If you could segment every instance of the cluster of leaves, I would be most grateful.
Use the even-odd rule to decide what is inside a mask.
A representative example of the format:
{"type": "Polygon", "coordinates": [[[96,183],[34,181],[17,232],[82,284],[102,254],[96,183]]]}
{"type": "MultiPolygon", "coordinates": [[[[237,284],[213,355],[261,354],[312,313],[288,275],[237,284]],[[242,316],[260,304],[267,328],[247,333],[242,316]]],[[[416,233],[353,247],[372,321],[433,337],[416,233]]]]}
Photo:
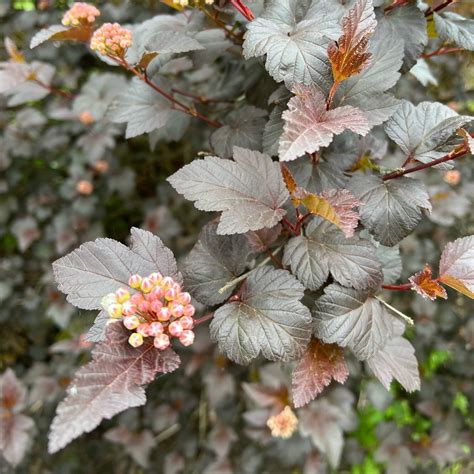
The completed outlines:
{"type": "MultiPolygon", "coordinates": [[[[0,449],[7,463],[18,466],[29,449],[47,467],[41,435],[30,447],[36,424],[42,434],[50,423],[49,452],[54,453],[120,412],[118,423],[103,436],[126,454],[109,461],[113,467],[133,461],[146,468],[152,455],[163,472],[275,472],[324,472],[327,467],[363,472],[406,472],[466,461],[468,452],[469,403],[463,393],[471,389],[467,348],[474,346],[467,302],[474,297],[474,240],[472,225],[472,117],[443,104],[423,101],[428,98],[452,99],[461,112],[469,112],[473,105],[437,85],[431,67],[442,75],[454,72],[474,48],[474,21],[440,8],[401,1],[275,0],[266,2],[193,3],[189,9],[167,1],[167,5],[105,5],[100,20],[119,21],[132,31],[134,42],[123,57],[92,55],[86,48],[96,26],[47,26],[57,22],[58,12],[46,0],[37,12],[2,11],[6,61],[0,63],[0,92],[6,108],[1,117],[6,124],[0,138],[0,167],[8,172],[2,183],[2,216],[3,272],[12,277],[0,284],[7,342],[0,363],[13,366],[0,379],[1,420],[7,420],[0,439],[0,449]],[[127,285],[129,275],[158,272],[182,282],[201,314],[195,345],[158,352],[150,342],[132,349],[122,325],[108,325],[106,312],[100,311],[92,324],[77,316],[56,290],[53,282],[81,312],[99,310],[102,296],[127,285]],[[300,422],[288,441],[272,437],[266,421],[292,405],[300,422]],[[443,373],[444,348],[453,352],[450,370],[443,373]],[[52,410],[65,385],[70,385],[51,422],[52,410]],[[91,360],[71,376],[78,364],[87,360],[92,341],[91,360]],[[200,211],[214,212],[210,222],[185,201],[200,211]],[[420,394],[408,398],[400,388],[420,394]],[[439,261],[437,278],[431,269],[439,261]]],[[[62,469],[70,463],[66,455],[95,441],[82,438],[56,457],[62,469]]]]}

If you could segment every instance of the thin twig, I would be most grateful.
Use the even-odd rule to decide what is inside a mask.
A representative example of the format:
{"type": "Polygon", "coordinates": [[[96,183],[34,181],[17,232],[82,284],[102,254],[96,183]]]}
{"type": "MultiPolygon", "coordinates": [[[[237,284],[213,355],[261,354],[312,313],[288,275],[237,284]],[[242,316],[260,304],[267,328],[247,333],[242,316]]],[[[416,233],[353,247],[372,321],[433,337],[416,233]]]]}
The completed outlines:
{"type": "Polygon", "coordinates": [[[194,320],[194,326],[196,326],[204,323],[208,321],[214,317],[214,312],[213,312],[201,317],[194,320]]]}
{"type": "Polygon", "coordinates": [[[421,55],[421,58],[427,59],[432,57],[437,56],[453,53],[460,52],[464,51],[464,48],[458,47],[449,48],[445,47],[441,47],[436,50],[430,53],[425,53],[421,55]]]}
{"type": "Polygon", "coordinates": [[[437,12],[445,8],[454,2],[456,0],[446,0],[443,2],[435,7],[431,7],[427,9],[425,13],[425,17],[427,17],[434,13],[435,12],[437,12]]]}
{"type": "Polygon", "coordinates": [[[385,175],[382,178],[384,181],[398,178],[405,175],[435,166],[439,164],[453,160],[457,158],[465,155],[469,153],[469,149],[467,145],[463,145],[462,148],[457,151],[451,152],[443,157],[433,161],[426,163],[421,164],[408,169],[401,169],[385,175]]]}
{"type": "Polygon", "coordinates": [[[378,296],[374,296],[375,298],[385,306],[395,313],[402,321],[413,327],[414,323],[413,319],[403,313],[397,309],[392,306],[388,303],[379,297],[378,296]]]}
{"type": "Polygon", "coordinates": [[[70,100],[74,99],[74,95],[71,93],[47,84],[40,80],[36,78],[35,78],[31,80],[33,82],[49,91],[54,94],[70,100]]]}
{"type": "MultiPolygon", "coordinates": [[[[245,273],[229,282],[217,291],[221,294],[225,293],[226,291],[247,278],[249,274],[257,268],[261,267],[268,263],[271,259],[271,258],[269,255],[251,270],[245,273]]],[[[274,257],[276,255],[282,250],[283,246],[280,246],[272,252],[272,256],[274,257]]]]}
{"type": "Polygon", "coordinates": [[[340,83],[339,81],[335,80],[329,92],[328,97],[326,103],[326,110],[328,110],[330,109],[335,95],[340,83]]]}
{"type": "Polygon", "coordinates": [[[412,285],[409,283],[405,284],[395,285],[382,285],[382,288],[387,290],[404,291],[410,290],[412,289],[412,285]]]}

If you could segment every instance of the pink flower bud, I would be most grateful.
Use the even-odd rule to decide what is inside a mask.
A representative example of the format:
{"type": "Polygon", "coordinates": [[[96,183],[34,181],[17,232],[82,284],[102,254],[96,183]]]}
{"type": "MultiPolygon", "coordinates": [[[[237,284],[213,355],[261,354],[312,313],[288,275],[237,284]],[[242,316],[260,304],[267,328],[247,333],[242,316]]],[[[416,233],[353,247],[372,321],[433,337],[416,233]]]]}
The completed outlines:
{"type": "Polygon", "coordinates": [[[141,346],[143,343],[143,337],[141,334],[137,333],[132,333],[129,338],[128,341],[131,346],[136,348],[137,347],[141,346]]]}
{"type": "Polygon", "coordinates": [[[131,296],[130,302],[137,306],[142,302],[144,301],[144,298],[142,294],[140,293],[136,293],[131,296]]]}
{"type": "Polygon", "coordinates": [[[180,337],[183,332],[183,328],[180,322],[178,321],[174,321],[169,324],[168,329],[169,334],[175,337],[180,337]]]}
{"type": "Polygon", "coordinates": [[[158,299],[157,300],[163,297],[164,295],[164,290],[159,286],[155,286],[150,294],[154,296],[154,299],[158,299]]]}
{"type": "Polygon", "coordinates": [[[170,310],[173,317],[180,318],[182,315],[183,317],[184,309],[183,305],[180,304],[174,301],[167,306],[171,309],[170,310]]]}
{"type": "Polygon", "coordinates": [[[158,315],[157,315],[159,320],[164,322],[169,320],[171,317],[171,312],[168,307],[162,307],[158,315]]]}
{"type": "Polygon", "coordinates": [[[113,303],[115,304],[111,304],[108,308],[108,314],[113,318],[120,318],[122,315],[122,305],[117,303],[113,303]]]}
{"type": "Polygon", "coordinates": [[[117,302],[119,303],[123,303],[128,300],[130,299],[130,295],[129,291],[123,288],[119,288],[115,293],[117,298],[117,302]]]}
{"type": "Polygon", "coordinates": [[[143,293],[148,293],[153,289],[154,285],[152,281],[148,278],[143,278],[142,282],[141,283],[140,288],[143,293]]]}
{"type": "Polygon", "coordinates": [[[143,301],[139,303],[138,308],[140,312],[144,313],[148,313],[148,312],[150,308],[150,302],[143,300],[143,301]]]}
{"type": "Polygon", "coordinates": [[[149,324],[148,335],[153,337],[158,336],[158,335],[163,333],[164,329],[162,324],[160,322],[156,322],[156,321],[149,324]]]}
{"type": "Polygon", "coordinates": [[[140,275],[136,274],[135,274],[131,276],[128,281],[129,286],[135,289],[139,289],[142,281],[142,277],[140,275]]]}
{"type": "Polygon", "coordinates": [[[123,324],[127,329],[132,330],[136,329],[140,324],[140,322],[137,316],[131,315],[133,316],[126,316],[123,320],[123,324]]]}
{"type": "Polygon", "coordinates": [[[154,345],[157,349],[162,350],[164,350],[170,346],[170,340],[169,336],[163,333],[158,335],[154,338],[154,345]]]}
{"type": "Polygon", "coordinates": [[[113,304],[116,303],[117,303],[117,301],[115,293],[110,293],[108,294],[102,298],[101,303],[102,307],[106,310],[108,310],[108,307],[113,304]]]}
{"type": "Polygon", "coordinates": [[[185,346],[189,346],[193,344],[195,336],[194,332],[190,330],[185,330],[179,337],[180,342],[185,346]]]}
{"type": "Polygon", "coordinates": [[[135,314],[137,310],[137,306],[129,300],[127,301],[125,301],[122,306],[122,314],[125,316],[130,316],[135,314]]]}
{"type": "Polygon", "coordinates": [[[162,281],[161,280],[161,285],[165,290],[171,288],[175,282],[174,281],[171,277],[164,277],[162,281]]]}
{"type": "Polygon", "coordinates": [[[100,11],[94,6],[83,2],[75,2],[72,6],[64,15],[62,20],[62,24],[66,26],[72,26],[85,25],[94,23],[96,18],[100,15],[100,11]]]}
{"type": "Polygon", "coordinates": [[[194,325],[194,321],[192,317],[188,316],[184,316],[179,319],[179,321],[183,328],[183,329],[188,330],[192,329],[194,325]]]}
{"type": "Polygon", "coordinates": [[[167,289],[164,296],[167,301],[171,301],[175,299],[177,295],[177,293],[175,289],[174,288],[171,288],[167,289]]]}
{"type": "Polygon", "coordinates": [[[148,277],[155,285],[161,281],[163,277],[160,272],[157,272],[150,274],[148,277]]]}
{"type": "Polygon", "coordinates": [[[195,307],[192,305],[186,305],[184,308],[184,315],[192,317],[195,313],[195,307]]]}
{"type": "Polygon", "coordinates": [[[178,302],[185,306],[186,305],[190,304],[191,300],[191,297],[189,293],[185,292],[181,293],[177,296],[177,298],[178,302]]]}
{"type": "Polygon", "coordinates": [[[149,335],[149,324],[147,323],[141,323],[136,329],[137,333],[138,333],[145,337],[149,335]]]}
{"type": "Polygon", "coordinates": [[[161,310],[163,306],[162,302],[158,300],[154,300],[156,301],[151,302],[150,306],[150,310],[154,313],[158,315],[161,310]]]}

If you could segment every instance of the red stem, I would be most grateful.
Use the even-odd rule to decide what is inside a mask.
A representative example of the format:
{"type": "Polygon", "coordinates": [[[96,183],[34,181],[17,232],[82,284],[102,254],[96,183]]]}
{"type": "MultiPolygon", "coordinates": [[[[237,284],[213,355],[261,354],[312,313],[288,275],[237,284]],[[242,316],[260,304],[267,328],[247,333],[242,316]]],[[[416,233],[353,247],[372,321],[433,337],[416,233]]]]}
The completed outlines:
{"type": "Polygon", "coordinates": [[[40,80],[36,78],[32,80],[34,82],[40,86],[48,90],[52,93],[67,99],[70,100],[74,99],[74,95],[72,93],[59,89],[47,84],[40,80]]]}
{"type": "Polygon", "coordinates": [[[422,58],[426,59],[434,56],[438,56],[446,54],[454,53],[464,51],[464,49],[459,47],[453,48],[452,48],[441,47],[436,50],[430,53],[425,53],[421,55],[421,59],[422,58]]]}
{"type": "Polygon", "coordinates": [[[204,105],[204,104],[215,103],[232,103],[235,101],[209,98],[188,92],[179,90],[175,88],[172,88],[172,91],[177,94],[194,99],[194,100],[199,102],[204,105]]]}
{"type": "Polygon", "coordinates": [[[408,169],[403,169],[386,174],[382,178],[384,181],[401,177],[401,176],[432,167],[438,164],[450,161],[462,156],[466,155],[469,151],[468,145],[464,145],[460,150],[452,152],[436,160],[426,163],[421,164],[408,169]]]}
{"type": "Polygon", "coordinates": [[[214,317],[214,312],[212,312],[200,318],[194,320],[194,326],[196,326],[204,323],[208,321],[214,317]]]}
{"type": "Polygon", "coordinates": [[[431,15],[432,13],[437,12],[445,8],[455,1],[456,0],[446,0],[434,8],[432,7],[430,7],[425,13],[425,17],[427,17],[431,15]]]}
{"type": "Polygon", "coordinates": [[[328,97],[326,103],[326,110],[329,110],[331,107],[335,94],[340,83],[339,81],[335,80],[329,92],[328,97]]]}
{"type": "Polygon", "coordinates": [[[230,2],[247,20],[252,21],[256,18],[255,17],[253,13],[248,6],[247,6],[240,0],[230,0],[230,2]]]}
{"type": "Polygon", "coordinates": [[[124,59],[110,56],[109,57],[115,61],[120,65],[134,74],[141,80],[153,89],[158,93],[167,99],[181,109],[176,109],[189,115],[200,119],[204,121],[214,127],[218,129],[221,125],[220,123],[202,114],[195,109],[186,105],[177,99],[172,95],[163,90],[149,79],[146,74],[142,72],[136,68],[132,66],[124,59]]]}
{"type": "Polygon", "coordinates": [[[388,290],[393,290],[404,291],[411,290],[412,288],[411,282],[406,284],[396,285],[382,285],[382,288],[388,290]]]}
{"type": "Polygon", "coordinates": [[[265,252],[270,258],[279,268],[283,268],[283,265],[281,261],[274,255],[273,255],[271,251],[267,249],[265,252]]]}

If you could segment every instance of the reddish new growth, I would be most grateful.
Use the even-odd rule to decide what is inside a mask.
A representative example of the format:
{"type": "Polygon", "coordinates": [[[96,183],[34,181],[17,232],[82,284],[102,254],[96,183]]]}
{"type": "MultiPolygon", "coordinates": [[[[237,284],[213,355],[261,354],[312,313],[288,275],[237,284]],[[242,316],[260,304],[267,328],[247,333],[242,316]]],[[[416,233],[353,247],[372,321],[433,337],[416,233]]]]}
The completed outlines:
{"type": "Polygon", "coordinates": [[[181,292],[181,286],[170,277],[164,277],[159,273],[153,273],[144,278],[139,275],[132,275],[129,280],[129,286],[138,291],[132,295],[128,290],[121,288],[116,291],[105,296],[102,301],[102,305],[113,320],[121,319],[124,326],[132,332],[129,338],[129,344],[135,347],[141,346],[145,337],[154,337],[154,347],[160,350],[165,350],[170,346],[172,337],[177,337],[184,346],[190,346],[194,340],[194,333],[192,329],[194,325],[193,316],[195,312],[194,306],[190,304],[191,298],[188,292],[181,292]]]}
{"type": "Polygon", "coordinates": [[[123,58],[127,49],[132,45],[132,32],[124,28],[117,23],[106,23],[99,28],[99,29],[95,31],[91,39],[90,44],[91,49],[96,51],[103,55],[107,55],[120,58],[123,58]]]}
{"type": "Polygon", "coordinates": [[[62,24],[66,26],[77,26],[81,25],[83,26],[93,24],[98,16],[100,16],[100,11],[94,6],[82,2],[78,2],[73,4],[71,8],[65,13],[62,20],[62,24]]]}

